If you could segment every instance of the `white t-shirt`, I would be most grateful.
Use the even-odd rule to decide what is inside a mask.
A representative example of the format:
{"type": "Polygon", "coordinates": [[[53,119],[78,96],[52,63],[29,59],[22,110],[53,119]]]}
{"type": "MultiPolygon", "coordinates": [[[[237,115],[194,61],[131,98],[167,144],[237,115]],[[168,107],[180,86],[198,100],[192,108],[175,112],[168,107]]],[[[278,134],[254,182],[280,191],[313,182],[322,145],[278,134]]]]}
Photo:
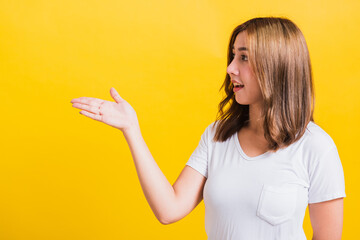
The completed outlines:
{"type": "Polygon", "coordinates": [[[225,142],[214,142],[213,138],[215,131],[211,129],[213,122],[206,128],[197,147],[186,164],[199,172],[207,178],[204,188],[203,195],[205,207],[205,229],[209,240],[307,240],[302,227],[306,208],[309,203],[314,203],[345,197],[345,185],[342,165],[334,142],[330,136],[314,122],[309,122],[305,134],[296,142],[284,149],[280,149],[276,153],[268,152],[255,157],[248,157],[242,149],[236,133],[225,142]]]}

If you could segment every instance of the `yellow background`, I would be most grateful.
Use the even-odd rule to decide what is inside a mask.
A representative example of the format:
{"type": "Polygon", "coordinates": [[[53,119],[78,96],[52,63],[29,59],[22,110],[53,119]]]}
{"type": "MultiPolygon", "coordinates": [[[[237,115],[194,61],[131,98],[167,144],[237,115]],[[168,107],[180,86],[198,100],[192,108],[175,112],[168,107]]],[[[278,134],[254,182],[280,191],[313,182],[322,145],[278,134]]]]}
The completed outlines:
{"type": "MultiPolygon", "coordinates": [[[[0,240],[115,239],[206,239],[203,201],[189,216],[174,224],[165,226],[157,222],[142,192],[127,144],[119,130],[80,115],[78,110],[71,107],[70,99],[85,96],[112,100],[109,91],[112,86],[136,109],[144,138],[152,154],[169,181],[173,183],[196,147],[204,130],[215,118],[217,107],[222,95],[218,91],[225,77],[227,44],[233,28],[254,16],[279,16],[291,18],[302,30],[309,46],[314,74],[316,97],[315,121],[332,137],[337,145],[344,169],[346,186],[343,239],[354,239],[358,238],[359,198],[357,186],[360,182],[359,166],[360,74],[360,14],[360,1],[356,0],[240,1],[169,1],[163,0],[141,1],[91,0],[12,1],[0,0],[0,100],[2,108],[1,122],[0,201],[0,240]]],[[[304,228],[309,240],[312,233],[308,212],[306,212],[304,228]]]]}

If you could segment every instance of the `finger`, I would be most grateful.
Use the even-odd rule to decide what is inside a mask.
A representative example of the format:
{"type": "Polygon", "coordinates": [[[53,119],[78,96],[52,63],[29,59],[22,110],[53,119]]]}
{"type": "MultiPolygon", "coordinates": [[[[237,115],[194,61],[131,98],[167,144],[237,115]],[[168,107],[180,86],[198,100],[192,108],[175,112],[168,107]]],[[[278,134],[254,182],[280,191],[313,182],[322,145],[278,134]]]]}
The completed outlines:
{"type": "Polygon", "coordinates": [[[110,90],[110,93],[113,99],[118,103],[122,101],[123,100],[115,89],[115,88],[112,87],[110,90]]]}
{"type": "Polygon", "coordinates": [[[95,114],[85,111],[80,111],[80,114],[84,115],[90,118],[101,122],[102,120],[102,116],[100,115],[95,114]]]}
{"type": "Polygon", "coordinates": [[[91,112],[95,114],[100,114],[100,109],[99,107],[83,104],[77,103],[73,103],[72,107],[79,108],[77,109],[85,110],[89,112],[91,112]]]}
{"type": "Polygon", "coordinates": [[[77,103],[86,104],[88,105],[93,104],[95,106],[100,106],[101,104],[104,100],[98,99],[99,98],[83,97],[79,97],[81,98],[76,98],[71,100],[71,103],[77,103]]]}

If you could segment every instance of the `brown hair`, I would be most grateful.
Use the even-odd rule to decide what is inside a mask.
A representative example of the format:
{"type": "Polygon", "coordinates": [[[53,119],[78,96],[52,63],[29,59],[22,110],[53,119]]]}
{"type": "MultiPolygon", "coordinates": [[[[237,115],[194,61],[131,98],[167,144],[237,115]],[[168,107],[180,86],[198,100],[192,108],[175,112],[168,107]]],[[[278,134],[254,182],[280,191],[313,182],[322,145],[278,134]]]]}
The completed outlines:
{"type": "MultiPolygon", "coordinates": [[[[305,39],[299,28],[290,20],[283,18],[267,17],[269,18],[255,18],[247,21],[234,29],[231,36],[228,48],[227,66],[231,63],[233,59],[232,49],[236,37],[241,31],[246,31],[249,45],[249,57],[250,65],[258,81],[264,101],[263,118],[264,137],[268,141],[270,150],[276,151],[280,148],[286,147],[300,139],[305,132],[307,124],[313,120],[313,114],[315,101],[312,77],[312,72],[309,54],[305,39]]],[[[224,141],[240,130],[242,127],[247,125],[249,121],[249,105],[241,105],[236,102],[231,81],[229,74],[226,74],[225,80],[220,89],[224,89],[225,96],[218,106],[219,109],[214,126],[216,129],[214,141],[224,141]]]]}

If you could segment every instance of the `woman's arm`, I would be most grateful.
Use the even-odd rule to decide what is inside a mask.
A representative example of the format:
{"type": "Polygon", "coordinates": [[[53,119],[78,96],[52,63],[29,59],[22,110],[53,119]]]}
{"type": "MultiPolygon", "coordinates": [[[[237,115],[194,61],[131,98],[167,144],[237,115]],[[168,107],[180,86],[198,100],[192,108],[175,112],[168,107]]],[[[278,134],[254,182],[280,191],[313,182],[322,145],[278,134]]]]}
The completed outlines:
{"type": "MultiPolygon", "coordinates": [[[[185,166],[173,186],[168,181],[154,160],[142,136],[136,114],[133,108],[112,88],[109,92],[116,102],[105,101],[100,99],[83,97],[71,100],[73,107],[84,110],[79,113],[95,120],[105,123],[122,131],[130,149],[141,186],[145,196],[152,210],[159,221],[163,224],[168,224],[178,221],[192,211],[202,199],[202,192],[206,178],[189,166],[185,166]]],[[[173,157],[169,155],[169,160],[173,157]]]]}
{"type": "Polygon", "coordinates": [[[318,203],[309,204],[309,212],[311,223],[313,230],[313,240],[340,240],[342,235],[343,221],[343,198],[340,198],[332,200],[318,203]]]}
{"type": "MultiPolygon", "coordinates": [[[[186,165],[172,187],[154,160],[146,144],[141,135],[139,128],[135,128],[123,134],[130,148],[143,192],[150,206],[158,220],[163,224],[169,224],[177,221],[184,217],[194,209],[202,199],[202,192],[206,178],[195,170],[186,165]]],[[[170,161],[173,156],[169,156],[170,161]]]]}

